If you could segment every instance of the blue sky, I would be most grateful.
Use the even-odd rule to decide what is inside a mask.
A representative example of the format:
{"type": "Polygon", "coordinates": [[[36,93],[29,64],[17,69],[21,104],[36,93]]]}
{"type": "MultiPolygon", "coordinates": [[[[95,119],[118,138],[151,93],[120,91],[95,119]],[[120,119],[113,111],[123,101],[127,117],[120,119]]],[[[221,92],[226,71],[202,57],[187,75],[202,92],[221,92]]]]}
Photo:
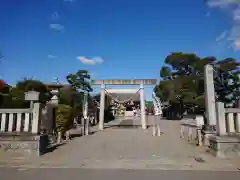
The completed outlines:
{"type": "Polygon", "coordinates": [[[215,55],[219,58],[230,56],[240,59],[239,47],[240,49],[240,28],[239,24],[240,18],[240,0],[211,0],[207,2],[203,0],[139,0],[56,0],[0,0],[0,50],[4,57],[1,62],[0,76],[4,78],[8,83],[12,84],[23,77],[34,77],[45,82],[52,82],[56,76],[62,81],[67,73],[83,69],[89,70],[94,79],[115,78],[159,78],[159,72],[165,57],[172,51],[194,52],[201,56],[215,55]]]}

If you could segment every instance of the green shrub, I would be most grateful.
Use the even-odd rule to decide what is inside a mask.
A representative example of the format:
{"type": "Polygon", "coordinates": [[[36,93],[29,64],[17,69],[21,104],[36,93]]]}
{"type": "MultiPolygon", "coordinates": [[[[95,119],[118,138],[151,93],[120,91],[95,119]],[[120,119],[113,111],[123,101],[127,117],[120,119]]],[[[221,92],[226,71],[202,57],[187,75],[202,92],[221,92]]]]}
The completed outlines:
{"type": "Polygon", "coordinates": [[[59,104],[56,109],[56,131],[59,132],[64,132],[69,129],[72,124],[73,120],[72,115],[72,107],[68,105],[63,104],[59,104]]]}

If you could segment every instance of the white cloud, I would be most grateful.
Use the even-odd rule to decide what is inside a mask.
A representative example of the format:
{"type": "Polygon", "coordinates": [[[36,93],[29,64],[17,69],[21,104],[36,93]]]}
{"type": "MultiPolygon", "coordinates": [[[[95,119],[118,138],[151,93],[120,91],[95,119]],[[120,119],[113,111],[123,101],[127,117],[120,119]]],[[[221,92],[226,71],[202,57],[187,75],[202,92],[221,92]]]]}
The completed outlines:
{"type": "Polygon", "coordinates": [[[99,64],[105,62],[103,61],[105,60],[100,57],[87,58],[83,56],[79,56],[75,59],[77,59],[83,63],[84,64],[92,65],[96,65],[98,62],[99,64]]]}
{"type": "Polygon", "coordinates": [[[50,28],[55,30],[58,31],[63,31],[64,30],[64,26],[60,24],[50,24],[49,26],[50,28]]]}
{"type": "Polygon", "coordinates": [[[93,60],[97,63],[103,63],[105,61],[100,57],[95,57],[91,59],[93,60]]]}
{"type": "Polygon", "coordinates": [[[224,31],[216,38],[216,42],[218,42],[226,38],[227,36],[228,31],[224,30],[226,31],[224,31]]]}
{"type": "Polygon", "coordinates": [[[56,56],[49,54],[47,57],[51,59],[58,58],[56,56]]]}
{"type": "Polygon", "coordinates": [[[239,4],[238,8],[236,8],[233,12],[233,20],[236,21],[240,21],[240,6],[239,4]]]}
{"type": "Polygon", "coordinates": [[[58,12],[54,12],[53,14],[52,12],[51,18],[52,20],[56,20],[59,19],[60,16],[58,12]]]}
{"type": "Polygon", "coordinates": [[[210,7],[225,7],[231,5],[238,4],[240,1],[238,0],[208,0],[207,3],[210,7]]]}
{"type": "Polygon", "coordinates": [[[209,7],[214,8],[220,8],[224,10],[231,15],[229,20],[232,22],[232,27],[229,28],[229,30],[225,31],[222,32],[219,37],[216,38],[216,42],[219,43],[223,42],[226,43],[227,47],[229,47],[235,50],[240,50],[240,48],[238,44],[239,43],[240,35],[240,0],[208,0],[207,3],[209,7]]]}

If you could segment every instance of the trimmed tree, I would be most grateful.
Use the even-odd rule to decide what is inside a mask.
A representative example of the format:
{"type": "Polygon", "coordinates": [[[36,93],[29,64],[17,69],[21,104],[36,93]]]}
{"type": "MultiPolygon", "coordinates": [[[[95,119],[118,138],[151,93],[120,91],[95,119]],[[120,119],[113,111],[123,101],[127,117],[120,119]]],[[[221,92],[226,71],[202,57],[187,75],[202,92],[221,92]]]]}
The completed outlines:
{"type": "Polygon", "coordinates": [[[169,102],[170,106],[168,110],[169,111],[173,112],[174,116],[181,116],[185,109],[191,109],[196,112],[198,110],[205,110],[204,95],[204,66],[207,64],[212,64],[215,68],[215,84],[217,96],[218,100],[228,103],[232,102],[234,98],[229,98],[230,95],[234,94],[236,99],[238,91],[239,86],[239,82],[236,77],[239,72],[237,68],[239,65],[234,58],[227,58],[223,60],[219,61],[214,57],[199,58],[196,54],[190,53],[175,52],[171,54],[165,58],[165,65],[161,68],[160,73],[161,81],[155,88],[156,95],[163,101],[169,102]],[[223,77],[219,80],[219,76],[223,77]]]}

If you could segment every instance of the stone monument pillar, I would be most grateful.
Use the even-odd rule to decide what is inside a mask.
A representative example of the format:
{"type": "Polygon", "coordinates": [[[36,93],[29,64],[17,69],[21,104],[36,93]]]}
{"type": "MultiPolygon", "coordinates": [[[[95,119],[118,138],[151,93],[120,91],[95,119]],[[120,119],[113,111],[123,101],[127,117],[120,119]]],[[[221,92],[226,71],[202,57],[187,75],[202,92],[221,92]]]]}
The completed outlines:
{"type": "Polygon", "coordinates": [[[100,103],[100,107],[99,120],[99,129],[102,130],[103,130],[104,126],[104,118],[105,102],[105,85],[103,82],[101,85],[100,103]]]}
{"type": "Polygon", "coordinates": [[[214,84],[213,73],[213,66],[209,65],[205,65],[204,73],[204,77],[205,97],[206,115],[207,121],[207,126],[211,126],[216,125],[216,113],[215,96],[214,84]]]}
{"type": "Polygon", "coordinates": [[[145,105],[144,90],[143,83],[141,83],[140,86],[140,92],[139,90],[140,98],[141,113],[141,120],[142,128],[144,129],[148,128],[146,126],[146,122],[145,109],[145,105]]]}

